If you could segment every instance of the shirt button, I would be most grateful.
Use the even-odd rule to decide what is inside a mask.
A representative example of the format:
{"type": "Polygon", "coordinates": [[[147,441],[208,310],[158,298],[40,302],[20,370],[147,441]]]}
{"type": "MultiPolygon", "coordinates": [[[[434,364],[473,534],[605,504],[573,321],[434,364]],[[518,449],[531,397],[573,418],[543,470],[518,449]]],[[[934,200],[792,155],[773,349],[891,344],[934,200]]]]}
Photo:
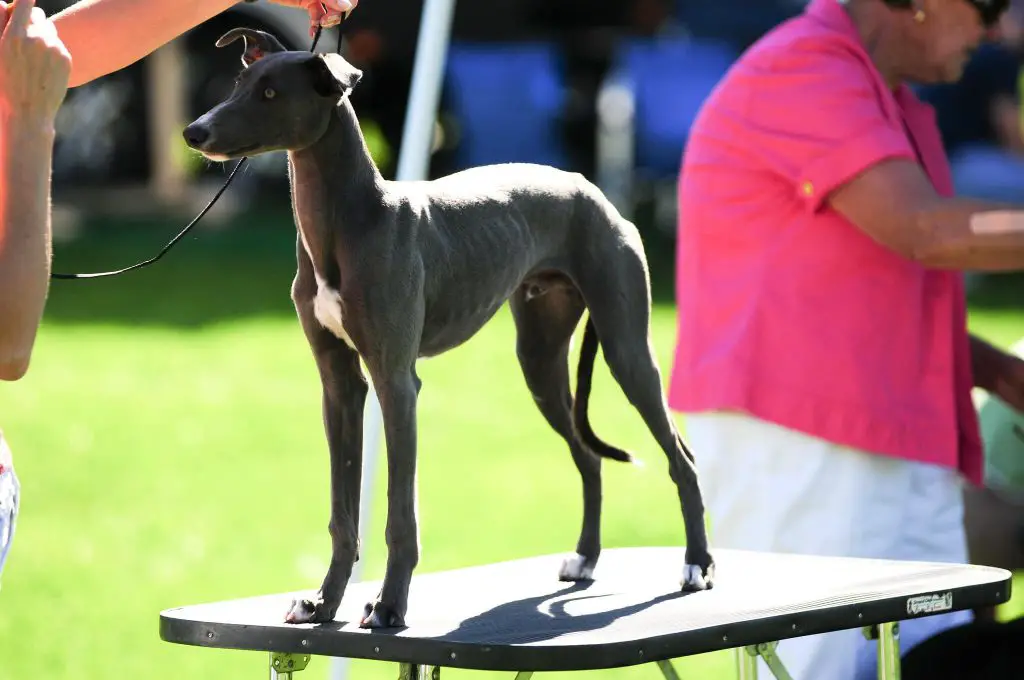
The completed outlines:
{"type": "Polygon", "coordinates": [[[814,192],[814,187],[812,182],[808,181],[804,181],[801,187],[802,193],[806,196],[812,196],[814,192]]]}

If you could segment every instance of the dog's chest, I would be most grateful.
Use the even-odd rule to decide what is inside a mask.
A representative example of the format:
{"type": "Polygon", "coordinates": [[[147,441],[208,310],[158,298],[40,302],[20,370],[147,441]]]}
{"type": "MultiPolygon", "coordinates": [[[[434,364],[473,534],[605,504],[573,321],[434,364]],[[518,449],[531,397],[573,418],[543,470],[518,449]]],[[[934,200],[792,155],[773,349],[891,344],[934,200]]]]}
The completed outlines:
{"type": "Polygon", "coordinates": [[[314,315],[318,322],[334,335],[345,342],[351,348],[356,349],[344,326],[340,293],[336,290],[329,287],[319,274],[316,274],[317,292],[313,302],[314,308],[314,315]]]}
{"type": "MultiPolygon", "coordinates": [[[[343,312],[340,292],[329,286],[326,281],[316,269],[314,263],[313,267],[317,290],[313,302],[314,316],[321,325],[338,338],[345,342],[350,348],[355,349],[354,344],[344,326],[343,312]]],[[[312,262],[314,261],[307,242],[303,235],[302,241],[307,254],[312,262]]]]}

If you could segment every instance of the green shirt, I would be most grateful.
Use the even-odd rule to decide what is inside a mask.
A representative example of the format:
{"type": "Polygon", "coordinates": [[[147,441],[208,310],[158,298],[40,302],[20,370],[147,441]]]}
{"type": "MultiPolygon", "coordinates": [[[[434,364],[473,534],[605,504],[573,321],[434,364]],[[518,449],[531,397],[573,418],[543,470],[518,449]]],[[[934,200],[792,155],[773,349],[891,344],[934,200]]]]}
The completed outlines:
{"type": "MultiPolygon", "coordinates": [[[[1009,406],[999,398],[981,391],[975,401],[978,410],[985,457],[984,480],[986,485],[999,490],[1024,497],[1024,416],[1009,406]]],[[[1015,354],[1024,358],[1024,340],[1020,340],[1011,350],[1015,354]]]]}

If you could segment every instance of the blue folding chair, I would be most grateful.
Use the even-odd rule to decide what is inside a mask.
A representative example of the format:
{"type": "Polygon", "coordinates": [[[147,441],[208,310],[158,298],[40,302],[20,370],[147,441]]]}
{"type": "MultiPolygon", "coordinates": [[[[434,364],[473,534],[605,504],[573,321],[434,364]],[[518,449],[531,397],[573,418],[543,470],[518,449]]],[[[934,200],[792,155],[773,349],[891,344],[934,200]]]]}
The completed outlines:
{"type": "Polygon", "coordinates": [[[626,40],[618,49],[613,65],[613,78],[626,85],[633,95],[634,109],[635,168],[660,177],[678,174],[682,154],[693,122],[702,104],[737,58],[737,50],[723,41],[685,37],[626,40]]]}
{"type": "Polygon", "coordinates": [[[676,0],[673,15],[693,34],[708,38],[724,40],[740,49],[744,48],[772,28],[803,11],[807,0],[717,0],[710,2],[699,0],[676,0]]]}
{"type": "Polygon", "coordinates": [[[448,49],[445,84],[449,111],[458,123],[459,137],[453,160],[458,169],[503,162],[532,162],[567,168],[567,157],[559,127],[565,99],[564,64],[556,45],[543,42],[522,42],[507,44],[485,44],[455,42],[448,49]]]}

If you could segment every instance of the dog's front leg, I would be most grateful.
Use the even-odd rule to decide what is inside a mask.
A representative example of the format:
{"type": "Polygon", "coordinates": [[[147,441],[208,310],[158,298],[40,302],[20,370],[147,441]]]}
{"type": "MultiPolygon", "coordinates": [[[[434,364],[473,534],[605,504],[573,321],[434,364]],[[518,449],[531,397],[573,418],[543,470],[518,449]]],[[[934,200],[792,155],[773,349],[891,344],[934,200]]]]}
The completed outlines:
{"type": "Polygon", "coordinates": [[[312,349],[322,384],[322,412],[330,459],[330,479],[331,507],[328,529],[332,540],[332,554],[329,568],[315,600],[295,600],[286,616],[286,621],[293,623],[324,622],[333,620],[348,584],[354,564],[358,560],[359,540],[358,532],[362,463],[362,436],[363,412],[368,386],[362,371],[358,354],[345,343],[327,332],[314,317],[312,298],[306,288],[306,274],[312,275],[300,260],[299,273],[296,278],[293,295],[301,324],[312,349]]]}
{"type": "Polygon", "coordinates": [[[388,505],[385,534],[388,553],[385,575],[377,601],[366,605],[364,617],[360,625],[365,628],[404,627],[408,595],[413,572],[419,560],[419,546],[416,510],[416,447],[417,443],[416,406],[420,382],[414,372],[410,370],[374,382],[379,397],[383,417],[388,466],[388,505]]]}

